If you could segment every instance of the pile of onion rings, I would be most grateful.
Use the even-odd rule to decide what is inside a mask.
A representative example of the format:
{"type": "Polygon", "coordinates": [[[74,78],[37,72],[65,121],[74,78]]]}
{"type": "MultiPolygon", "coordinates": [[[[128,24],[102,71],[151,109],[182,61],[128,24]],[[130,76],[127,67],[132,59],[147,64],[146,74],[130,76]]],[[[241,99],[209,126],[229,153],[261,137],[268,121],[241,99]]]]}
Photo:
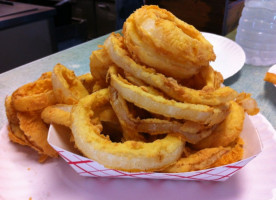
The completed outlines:
{"type": "MultiPolygon", "coordinates": [[[[247,93],[239,93],[231,88],[222,86],[223,80],[222,76],[210,66],[208,62],[216,60],[212,45],[206,40],[198,30],[175,17],[173,14],[156,6],[143,6],[132,14],[125,22],[122,34],[111,33],[97,51],[93,51],[90,57],[90,73],[77,77],[71,70],[58,63],[51,72],[44,73],[38,80],[32,83],[34,89],[27,92],[25,88],[32,88],[28,84],[15,91],[12,96],[6,98],[6,111],[10,126],[10,139],[17,143],[25,145],[33,141],[24,139],[30,132],[31,127],[21,123],[32,118],[39,122],[38,128],[53,123],[59,124],[70,128],[72,132],[72,140],[74,144],[84,155],[108,168],[132,172],[143,171],[149,171],[175,173],[199,170],[231,163],[242,159],[243,151],[243,141],[239,135],[242,131],[245,114],[254,115],[258,113],[259,109],[255,100],[247,93]]],[[[45,144],[41,141],[41,146],[33,145],[34,149],[41,153],[45,144]]],[[[52,152],[45,155],[53,157],[52,152]]]]}
{"type": "Polygon", "coordinates": [[[13,92],[11,96],[7,96],[5,102],[6,113],[9,124],[8,128],[10,140],[21,145],[29,146],[39,153],[39,162],[44,162],[49,157],[58,157],[58,153],[48,144],[47,137],[50,123],[54,123],[70,127],[71,123],[71,114],[72,104],[76,104],[80,99],[89,94],[89,89],[92,90],[94,82],[90,73],[77,77],[71,70],[60,64],[58,64],[54,67],[52,72],[43,73],[36,81],[23,85],[13,92]]]}
{"type": "MultiPolygon", "coordinates": [[[[143,6],[131,15],[124,24],[122,35],[113,33],[106,39],[101,49],[93,52],[90,58],[90,67],[91,73],[98,77],[97,90],[109,88],[109,101],[118,119],[122,134],[122,141],[148,142],[147,139],[154,140],[170,135],[181,138],[185,143],[182,157],[168,167],[162,166],[163,170],[154,171],[180,172],[204,169],[221,162],[220,158],[231,153],[236,141],[240,141],[239,137],[242,130],[245,112],[252,115],[256,114],[259,110],[255,101],[249,94],[244,93],[239,94],[230,87],[222,87],[223,77],[208,64],[215,59],[212,45],[192,26],[181,21],[169,12],[156,6],[143,6]]],[[[75,144],[88,157],[114,169],[123,169],[114,165],[107,164],[106,161],[99,161],[98,157],[89,153],[86,148],[82,150],[87,136],[82,135],[82,145],[75,144]]],[[[78,125],[73,118],[73,135],[79,137],[78,125]]],[[[127,171],[136,171],[140,169],[123,167],[127,171]]],[[[237,155],[235,159],[227,159],[235,162],[242,157],[237,155]]],[[[141,171],[148,171],[148,168],[140,168],[141,171]]],[[[98,121],[96,127],[100,126],[98,121]]],[[[238,151],[241,156],[242,151],[238,151]]]]}

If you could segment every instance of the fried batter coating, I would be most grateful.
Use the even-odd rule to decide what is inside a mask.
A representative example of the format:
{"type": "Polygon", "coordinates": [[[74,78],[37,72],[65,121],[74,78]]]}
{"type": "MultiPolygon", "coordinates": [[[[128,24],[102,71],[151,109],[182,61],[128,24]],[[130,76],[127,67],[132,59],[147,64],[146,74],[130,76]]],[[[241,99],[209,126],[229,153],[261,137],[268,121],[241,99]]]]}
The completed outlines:
{"type": "Polygon", "coordinates": [[[225,147],[227,146],[236,140],[239,136],[243,128],[243,124],[245,116],[245,114],[244,110],[240,105],[233,101],[231,101],[230,104],[230,109],[229,113],[223,122],[220,124],[218,126],[213,132],[211,135],[205,138],[193,146],[194,148],[198,149],[202,149],[206,148],[223,146],[225,147]]]}
{"type": "Polygon", "coordinates": [[[140,64],[134,61],[130,56],[127,50],[125,49],[123,41],[123,37],[118,34],[111,34],[104,43],[104,45],[108,52],[111,58],[116,65],[132,75],[133,76],[143,81],[151,86],[156,88],[160,90],[170,97],[178,101],[183,102],[196,104],[211,105],[213,106],[220,105],[234,99],[238,94],[237,92],[229,87],[222,87],[218,88],[221,82],[221,75],[217,73],[209,67],[204,68],[202,74],[204,73],[204,81],[207,88],[203,88],[202,90],[198,90],[187,87],[181,85],[173,78],[164,76],[164,74],[158,73],[153,69],[140,64]]]}
{"type": "Polygon", "coordinates": [[[244,149],[243,148],[244,142],[242,138],[240,136],[235,142],[233,147],[232,147],[231,151],[225,154],[218,160],[214,163],[213,163],[212,167],[216,167],[225,165],[236,162],[242,160],[243,156],[244,149]]]}
{"type": "Polygon", "coordinates": [[[246,113],[250,115],[257,115],[255,114],[259,113],[260,109],[258,107],[256,100],[251,97],[251,94],[243,92],[239,94],[236,99],[236,102],[243,107],[246,113]]]}
{"type": "Polygon", "coordinates": [[[15,124],[19,124],[19,121],[17,117],[17,112],[14,107],[13,108],[11,96],[7,96],[5,99],[5,107],[7,119],[8,119],[9,123],[15,124]]]}
{"type": "Polygon", "coordinates": [[[107,51],[101,45],[101,48],[97,50],[93,51],[90,57],[90,71],[95,80],[99,83],[97,84],[104,86],[102,87],[106,87],[107,85],[106,80],[105,82],[107,72],[109,67],[109,65],[113,64],[113,62],[108,55],[107,51]]]}
{"type": "Polygon", "coordinates": [[[192,26],[180,20],[171,13],[164,9],[161,9],[157,6],[144,6],[136,11],[125,21],[123,29],[124,41],[131,55],[135,55],[136,60],[147,65],[168,76],[178,79],[188,78],[197,73],[198,73],[202,66],[209,66],[209,61],[213,61],[216,57],[213,50],[213,46],[203,37],[201,33],[192,26]]]}
{"type": "Polygon", "coordinates": [[[88,92],[90,95],[93,91],[93,88],[95,81],[92,75],[90,74],[92,73],[88,73],[81,75],[77,77],[81,82],[88,92]]]}
{"type": "Polygon", "coordinates": [[[54,93],[51,79],[46,78],[48,79],[41,79],[31,83],[26,84],[22,86],[12,93],[12,103],[15,109],[19,111],[25,112],[26,111],[34,111],[42,109],[50,105],[52,105],[56,103],[56,99],[54,93]]]}
{"type": "Polygon", "coordinates": [[[272,83],[276,85],[276,74],[274,73],[267,72],[265,75],[264,80],[265,81],[272,83]]]}
{"type": "Polygon", "coordinates": [[[213,148],[206,148],[199,151],[195,153],[191,154],[187,157],[182,158],[180,159],[174,164],[165,169],[163,172],[176,173],[187,172],[201,170],[209,168],[215,162],[220,159],[220,157],[226,154],[230,151],[230,147],[215,147],[213,148]]]}
{"type": "Polygon", "coordinates": [[[92,159],[107,167],[115,169],[134,172],[135,171],[154,171],[163,168],[176,161],[181,155],[184,142],[177,137],[171,136],[169,135],[162,139],[160,139],[150,143],[139,142],[135,141],[127,141],[123,143],[114,143],[107,137],[101,134],[102,126],[98,120],[93,120],[93,110],[106,104],[109,103],[109,93],[108,89],[103,89],[92,94],[80,100],[80,102],[72,109],[72,132],[77,146],[87,157],[92,159]]]}
{"type": "Polygon", "coordinates": [[[40,113],[39,112],[29,113],[18,112],[17,115],[20,122],[20,128],[24,133],[28,140],[29,141],[40,150],[39,153],[47,155],[51,157],[57,157],[58,153],[48,144],[47,140],[48,132],[48,128],[45,123],[44,123],[40,117],[40,113]]]}
{"type": "Polygon", "coordinates": [[[88,92],[81,82],[77,77],[74,72],[74,71],[70,70],[63,65],[59,64],[58,64],[54,67],[53,71],[52,76],[53,91],[58,103],[63,104],[76,104],[79,100],[81,98],[89,94],[88,92]]]}
{"type": "Polygon", "coordinates": [[[72,106],[72,105],[61,104],[57,104],[55,105],[49,106],[44,109],[41,114],[41,117],[44,122],[48,124],[54,123],[57,124],[63,125],[67,127],[70,127],[71,123],[71,119],[70,117],[72,106]]]}

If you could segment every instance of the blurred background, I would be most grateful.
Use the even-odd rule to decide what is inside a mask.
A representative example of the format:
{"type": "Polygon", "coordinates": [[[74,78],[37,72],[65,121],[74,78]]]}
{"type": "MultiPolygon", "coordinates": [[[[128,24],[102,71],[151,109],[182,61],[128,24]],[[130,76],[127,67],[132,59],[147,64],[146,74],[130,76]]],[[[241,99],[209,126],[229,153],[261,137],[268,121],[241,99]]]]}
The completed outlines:
{"type": "Polygon", "coordinates": [[[172,1],[168,0],[14,0],[12,1],[0,0],[0,73],[54,53],[74,46],[109,33],[113,31],[121,29],[126,18],[136,9],[145,4],[152,4],[157,5],[170,11],[178,17],[186,22],[195,26],[198,30],[208,32],[224,35],[236,29],[244,4],[244,0],[176,0],[172,1]]]}

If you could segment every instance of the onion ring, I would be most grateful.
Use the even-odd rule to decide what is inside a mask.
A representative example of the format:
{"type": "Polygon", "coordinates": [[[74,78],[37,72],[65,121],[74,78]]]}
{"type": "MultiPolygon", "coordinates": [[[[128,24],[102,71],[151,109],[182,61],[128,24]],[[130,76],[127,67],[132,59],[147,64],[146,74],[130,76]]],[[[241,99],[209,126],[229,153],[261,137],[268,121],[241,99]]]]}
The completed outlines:
{"type": "Polygon", "coordinates": [[[34,145],[36,144],[30,142],[24,134],[24,133],[19,127],[19,125],[11,124],[9,124],[8,129],[9,133],[8,134],[9,139],[13,142],[21,145],[25,146],[25,145],[30,147],[35,150],[40,154],[38,162],[43,163],[48,157],[48,155],[43,154],[42,150],[38,147],[34,145]]]}
{"type": "Polygon", "coordinates": [[[107,51],[103,48],[93,51],[90,57],[90,71],[93,77],[98,81],[102,81],[106,79],[106,76],[109,65],[113,64],[113,62],[109,57],[107,51]]]}
{"type": "Polygon", "coordinates": [[[244,150],[243,148],[244,142],[242,138],[240,137],[239,137],[232,148],[231,151],[226,154],[225,154],[218,160],[214,163],[213,162],[212,167],[216,167],[225,165],[236,162],[242,160],[244,150]]]}
{"type": "Polygon", "coordinates": [[[17,143],[21,145],[26,145],[31,146],[26,139],[26,138],[23,131],[19,128],[19,124],[14,124],[10,123],[8,126],[8,134],[9,138],[12,142],[17,143]]]}
{"type": "Polygon", "coordinates": [[[19,121],[17,117],[17,112],[14,108],[12,104],[12,100],[11,96],[6,96],[5,101],[5,105],[6,115],[9,123],[15,124],[19,124],[19,121]]]}
{"type": "Polygon", "coordinates": [[[109,86],[110,98],[110,103],[115,113],[119,120],[120,124],[122,128],[124,140],[126,141],[130,140],[137,141],[144,141],[144,137],[140,134],[139,133],[136,126],[134,126],[134,123],[130,123],[133,121],[127,119],[129,118],[126,116],[130,113],[125,113],[127,108],[126,109],[126,105],[122,105],[122,98],[119,97],[117,92],[114,88],[110,87],[109,86]]]}
{"type": "Polygon", "coordinates": [[[204,124],[207,124],[211,126],[220,122],[224,119],[227,113],[228,106],[226,104],[219,107],[212,107],[205,105],[196,104],[182,103],[171,100],[166,99],[161,96],[155,96],[145,91],[141,88],[137,86],[130,84],[127,80],[122,78],[117,75],[117,70],[115,66],[110,66],[108,73],[109,73],[110,77],[110,85],[116,89],[123,98],[139,107],[144,109],[150,112],[162,115],[166,117],[170,117],[178,119],[183,119],[204,124]]]}
{"type": "Polygon", "coordinates": [[[82,75],[81,75],[77,77],[81,82],[88,92],[89,94],[93,92],[93,88],[95,80],[94,79],[92,75],[90,74],[92,73],[87,73],[82,75]]]}
{"type": "Polygon", "coordinates": [[[212,133],[212,129],[207,129],[203,125],[195,123],[188,121],[181,123],[174,121],[163,120],[154,118],[142,119],[138,119],[133,117],[129,111],[128,107],[125,101],[117,92],[114,88],[110,87],[110,101],[112,106],[120,121],[121,125],[123,124],[127,127],[132,127],[132,129],[138,132],[144,132],[153,135],[168,133],[169,134],[177,134],[183,138],[186,141],[194,144],[198,142],[202,139],[208,136],[212,133]]]}
{"type": "Polygon", "coordinates": [[[124,70],[124,75],[127,80],[133,84],[139,86],[145,86],[145,83],[139,79],[133,76],[129,73],[125,71],[124,70]]]}
{"type": "Polygon", "coordinates": [[[81,82],[75,75],[75,73],[64,66],[60,64],[58,64],[54,67],[52,75],[52,81],[54,93],[58,103],[63,104],[76,104],[80,98],[84,97],[84,96],[88,95],[88,92],[85,88],[81,82]]]}
{"type": "Polygon", "coordinates": [[[38,162],[43,163],[48,157],[48,155],[44,154],[42,149],[32,142],[30,142],[24,134],[24,132],[20,129],[19,125],[10,123],[8,127],[8,135],[9,139],[13,142],[24,146],[28,146],[35,150],[40,154],[38,162]]]}
{"type": "Polygon", "coordinates": [[[225,119],[222,123],[218,125],[211,135],[205,138],[193,146],[193,148],[197,149],[201,149],[205,148],[214,147],[224,146],[225,147],[227,146],[236,140],[239,136],[243,128],[243,124],[245,116],[244,110],[240,105],[233,101],[231,101],[230,104],[230,108],[229,113],[225,119]]]}
{"type": "Polygon", "coordinates": [[[170,166],[163,171],[163,172],[170,173],[178,173],[194,171],[206,169],[211,167],[213,163],[214,163],[221,158],[221,157],[229,152],[231,148],[229,147],[218,147],[214,148],[206,148],[199,151],[190,155],[187,157],[179,159],[176,163],[170,166]]]}
{"type": "Polygon", "coordinates": [[[91,117],[93,117],[93,109],[109,103],[109,93],[108,89],[103,89],[92,94],[80,100],[78,104],[73,107],[72,116],[72,124],[71,129],[75,139],[75,143],[85,156],[109,168],[127,171],[152,171],[159,170],[169,165],[178,160],[181,155],[183,147],[183,142],[177,137],[168,135],[163,139],[157,140],[151,143],[147,143],[134,141],[127,141],[123,143],[114,143],[109,140],[109,138],[100,134],[101,130],[100,124],[91,124],[91,117]]]}
{"type": "Polygon", "coordinates": [[[23,85],[13,92],[12,97],[12,104],[14,108],[18,111],[33,111],[40,110],[50,105],[52,105],[56,103],[57,102],[54,94],[51,79],[46,78],[46,79],[37,80],[37,81],[23,85]]]}
{"type": "MultiPolygon", "coordinates": [[[[72,105],[61,104],[57,104],[55,105],[49,106],[44,109],[41,114],[41,117],[44,122],[48,124],[54,123],[56,124],[63,125],[67,127],[71,127],[71,115],[72,105]]],[[[119,125],[118,124],[118,120],[111,106],[104,106],[106,107],[101,107],[99,110],[95,111],[101,122],[108,122],[119,125]]]]}
{"type": "Polygon", "coordinates": [[[57,104],[55,105],[49,106],[44,109],[41,114],[41,118],[45,123],[49,124],[53,123],[66,126],[66,127],[70,127],[71,123],[71,118],[70,116],[72,108],[72,105],[61,104],[57,104]]]}
{"type": "Polygon", "coordinates": [[[142,8],[138,9],[131,15],[128,18],[124,24],[123,31],[126,47],[127,45],[128,50],[138,58],[140,62],[144,63],[149,66],[156,69],[166,75],[177,79],[188,78],[195,74],[200,70],[202,66],[208,66],[210,61],[216,60],[212,45],[203,37],[201,33],[192,26],[185,23],[177,18],[171,13],[163,9],[161,9],[157,6],[143,6],[142,8]]]}
{"type": "Polygon", "coordinates": [[[198,82],[202,82],[204,83],[197,88],[199,88],[204,91],[210,90],[209,94],[210,93],[213,92],[218,89],[221,88],[221,84],[223,83],[223,78],[221,74],[213,69],[211,66],[207,66],[209,67],[203,67],[198,74],[197,74],[190,79],[194,80],[195,84],[198,84],[198,82]]]}
{"type": "Polygon", "coordinates": [[[58,157],[58,153],[48,144],[47,140],[48,132],[48,128],[45,123],[44,123],[40,117],[40,113],[28,113],[18,112],[17,115],[20,122],[20,129],[25,133],[23,134],[27,137],[28,141],[32,143],[32,146],[34,146],[39,149],[40,149],[39,153],[42,154],[52,157],[58,157]]]}
{"type": "MultiPolygon", "coordinates": [[[[183,86],[179,85],[175,79],[165,77],[163,74],[157,73],[152,69],[146,67],[137,63],[130,57],[128,52],[125,49],[122,37],[118,34],[112,34],[105,40],[104,45],[110,57],[115,64],[137,78],[154,87],[159,89],[169,96],[181,102],[184,102],[197,104],[212,105],[212,106],[219,105],[234,99],[238,93],[230,87],[223,87],[213,91],[200,90],[196,90],[183,86]]],[[[210,85],[210,80],[208,82],[210,85]]]]}
{"type": "Polygon", "coordinates": [[[241,93],[240,93],[236,99],[236,102],[241,106],[242,106],[247,113],[247,114],[252,115],[257,115],[255,114],[259,113],[260,109],[258,107],[256,100],[251,97],[251,94],[243,92],[241,93]]]}

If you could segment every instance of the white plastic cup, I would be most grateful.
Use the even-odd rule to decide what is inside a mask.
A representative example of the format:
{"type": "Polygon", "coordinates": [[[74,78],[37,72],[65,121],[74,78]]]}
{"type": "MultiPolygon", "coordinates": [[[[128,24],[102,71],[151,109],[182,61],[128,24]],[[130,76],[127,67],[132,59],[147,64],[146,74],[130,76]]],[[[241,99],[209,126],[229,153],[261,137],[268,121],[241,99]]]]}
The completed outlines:
{"type": "Polygon", "coordinates": [[[246,55],[246,63],[248,64],[260,66],[266,66],[276,64],[276,0],[245,0],[245,7],[243,8],[242,15],[239,21],[239,25],[237,30],[236,41],[244,50],[246,55]]]}

